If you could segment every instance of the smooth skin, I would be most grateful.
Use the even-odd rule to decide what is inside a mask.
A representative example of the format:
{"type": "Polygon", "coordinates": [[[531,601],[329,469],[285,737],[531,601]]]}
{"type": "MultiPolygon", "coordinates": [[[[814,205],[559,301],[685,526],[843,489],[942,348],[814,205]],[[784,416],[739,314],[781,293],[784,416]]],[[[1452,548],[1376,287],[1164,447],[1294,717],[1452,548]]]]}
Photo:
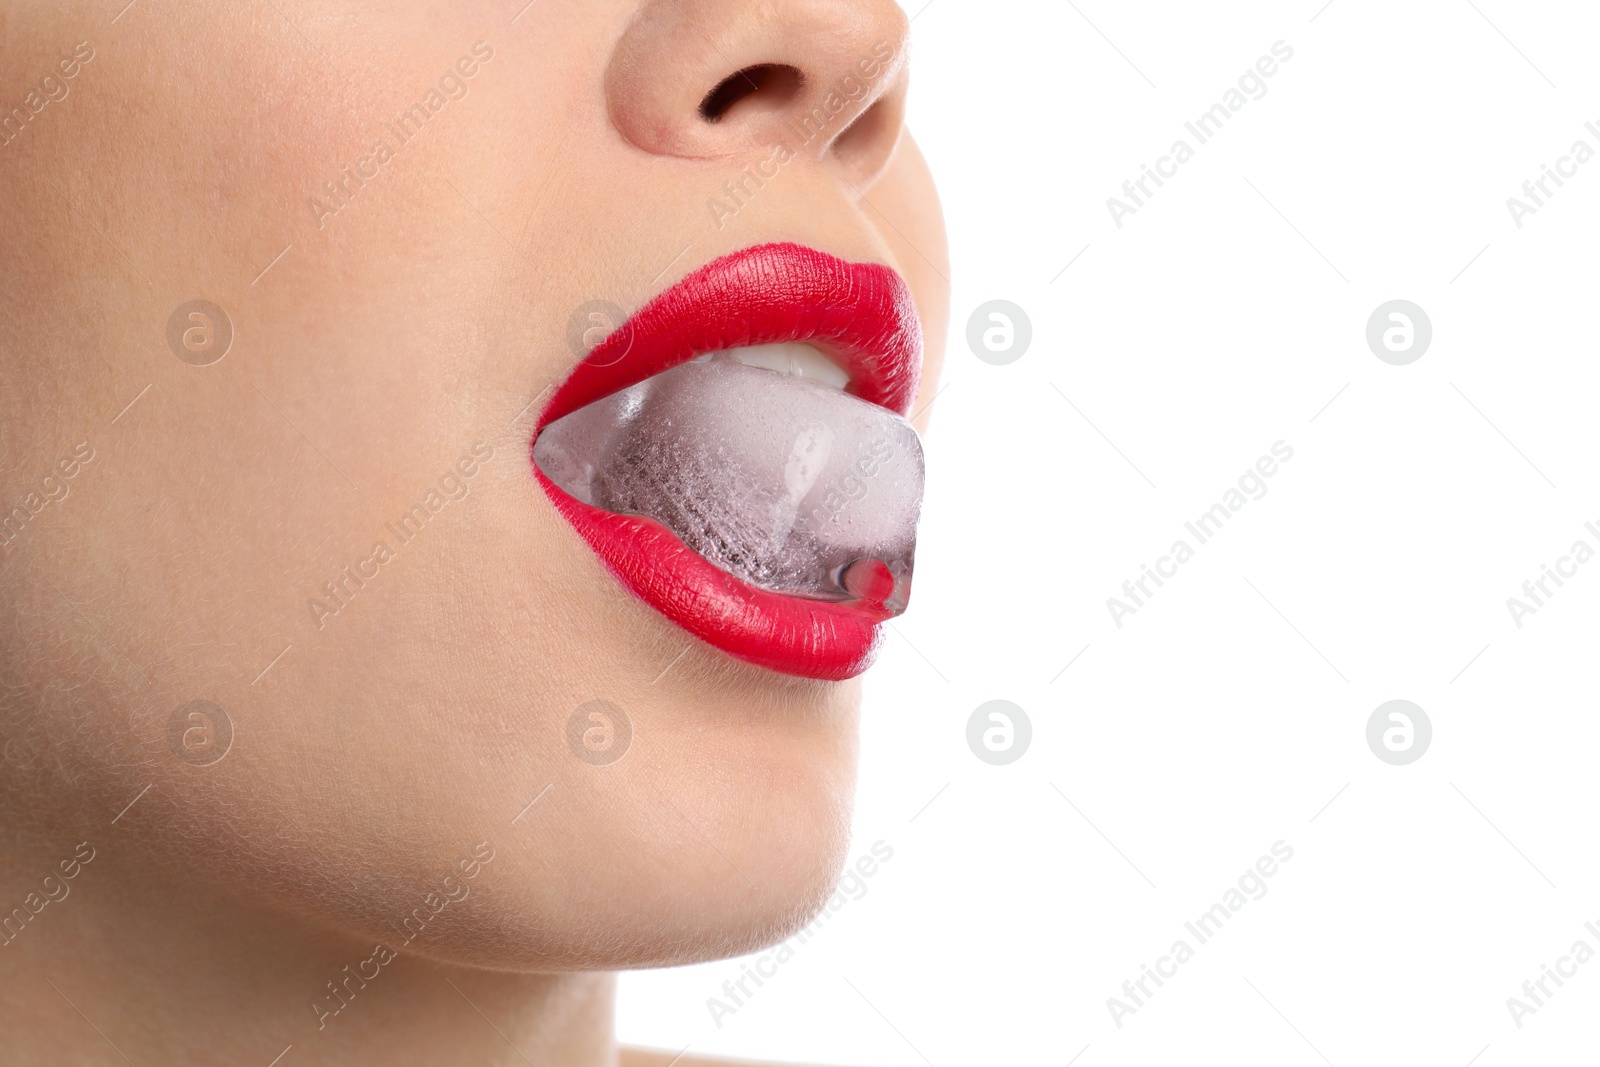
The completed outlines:
{"type": "Polygon", "coordinates": [[[38,1],[0,11],[0,109],[23,108],[0,147],[0,519],[0,819],[0,1024],[7,1064],[200,1064],[615,1064],[612,971],[724,958],[770,944],[800,928],[830,894],[846,852],[856,762],[857,684],[801,681],[744,665],[692,640],[621,590],[533,483],[527,449],[538,401],[572,370],[568,320],[593,298],[632,309],[705,262],[748,245],[787,240],[898,269],[912,286],[928,339],[921,405],[934,395],[948,308],[944,233],[928,169],[903,127],[908,21],[890,0],[590,0],[373,4],[299,0],[210,4],[38,1]],[[566,738],[574,710],[600,698],[623,710],[633,741],[616,763],[580,760],[566,738]],[[234,335],[225,357],[204,367],[206,322],[179,359],[167,339],[173,310],[198,297],[223,308],[234,335]],[[755,63],[792,66],[710,123],[697,106],[724,77],[755,63]],[[732,201],[724,188],[786,141],[797,150],[776,176],[732,201]],[[219,722],[174,715],[192,699],[220,707],[233,738],[221,760],[219,722]],[[791,123],[821,106],[829,119],[803,141],[791,123]],[[424,523],[403,541],[389,527],[421,504],[424,523]],[[403,143],[392,124],[415,103],[422,107],[403,143]]]}

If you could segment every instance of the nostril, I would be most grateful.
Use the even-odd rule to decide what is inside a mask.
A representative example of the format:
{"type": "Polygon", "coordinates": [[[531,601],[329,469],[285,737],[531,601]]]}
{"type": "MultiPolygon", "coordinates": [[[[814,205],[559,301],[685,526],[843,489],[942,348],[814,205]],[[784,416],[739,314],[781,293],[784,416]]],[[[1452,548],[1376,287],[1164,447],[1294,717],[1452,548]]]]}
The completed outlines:
{"type": "Polygon", "coordinates": [[[775,110],[787,104],[799,93],[804,81],[803,72],[792,66],[781,64],[759,64],[744,68],[725,78],[708,93],[699,106],[699,114],[708,122],[716,123],[743,101],[747,106],[754,104],[765,110],[775,110]]]}
{"type": "Polygon", "coordinates": [[[836,160],[843,165],[853,182],[869,184],[883,168],[895,149],[904,120],[906,88],[906,78],[900,77],[897,82],[871,104],[834,138],[830,150],[836,160]]]}
{"type": "Polygon", "coordinates": [[[858,158],[872,152],[874,143],[884,135],[888,124],[892,119],[883,99],[872,104],[835,138],[831,149],[841,158],[853,162],[858,158]]]}

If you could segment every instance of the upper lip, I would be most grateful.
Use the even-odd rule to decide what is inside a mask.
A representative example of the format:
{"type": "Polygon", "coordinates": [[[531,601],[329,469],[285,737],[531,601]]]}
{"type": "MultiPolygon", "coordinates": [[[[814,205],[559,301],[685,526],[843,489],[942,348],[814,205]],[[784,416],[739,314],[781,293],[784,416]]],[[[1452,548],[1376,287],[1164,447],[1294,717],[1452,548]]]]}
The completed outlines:
{"type": "MultiPolygon", "coordinates": [[[[916,396],[921,372],[922,332],[910,291],[897,273],[881,264],[855,263],[795,243],[755,246],[709,262],[652,299],[593,348],[554,393],[537,420],[534,441],[546,425],[586,405],[703,354],[743,346],[785,342],[809,342],[840,364],[851,377],[846,391],[905,416],[916,396]]],[[[758,589],[712,566],[652,520],[609,513],[582,503],[561,490],[534,465],[536,477],[557,508],[625,586],[678,625],[735,657],[790,674],[827,679],[848,678],[866,669],[876,648],[884,612],[865,604],[807,600],[758,589]]]]}
{"type": "Polygon", "coordinates": [[[792,341],[810,343],[838,362],[850,376],[848,392],[905,416],[917,393],[921,370],[922,332],[909,290],[896,272],[877,264],[852,264],[831,255],[793,243],[775,243],[752,247],[711,261],[653,299],[596,345],[558,388],[538,420],[535,434],[549,423],[584,406],[702,354],[736,347],[792,341]]]}

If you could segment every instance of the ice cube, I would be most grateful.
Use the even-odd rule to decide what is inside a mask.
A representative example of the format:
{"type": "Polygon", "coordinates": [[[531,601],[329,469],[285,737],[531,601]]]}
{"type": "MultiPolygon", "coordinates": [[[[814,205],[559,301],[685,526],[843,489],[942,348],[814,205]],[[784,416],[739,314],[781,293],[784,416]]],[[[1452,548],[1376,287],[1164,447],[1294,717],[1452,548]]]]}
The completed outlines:
{"type": "Polygon", "coordinates": [[[923,457],[916,431],[899,415],[824,384],[742,364],[725,353],[688,362],[565,416],[546,427],[535,444],[534,462],[557,486],[580,501],[611,512],[653,518],[713,565],[764,590],[820,600],[866,602],[895,614],[903,611],[909,592],[923,485],[923,457]]]}

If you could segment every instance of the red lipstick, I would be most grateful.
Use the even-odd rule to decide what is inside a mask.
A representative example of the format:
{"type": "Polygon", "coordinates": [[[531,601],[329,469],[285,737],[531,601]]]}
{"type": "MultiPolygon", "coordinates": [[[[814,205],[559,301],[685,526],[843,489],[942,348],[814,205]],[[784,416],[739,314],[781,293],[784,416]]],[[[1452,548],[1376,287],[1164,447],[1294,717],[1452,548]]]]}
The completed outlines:
{"type": "MultiPolygon", "coordinates": [[[[905,416],[916,395],[921,369],[922,333],[910,292],[898,273],[880,264],[852,263],[793,243],[756,246],[708,263],[653,299],[591,350],[554,394],[537,421],[534,440],[549,422],[707,352],[781,342],[802,342],[815,346],[849,372],[848,392],[905,416]]],[[[793,597],[758,589],[710,564],[655,520],[606,512],[571,497],[534,466],[535,477],[555,506],[625,588],[691,634],[741,660],[791,675],[828,680],[848,679],[867,669],[881,638],[879,625],[890,614],[866,601],[843,604],[793,597]]]]}

